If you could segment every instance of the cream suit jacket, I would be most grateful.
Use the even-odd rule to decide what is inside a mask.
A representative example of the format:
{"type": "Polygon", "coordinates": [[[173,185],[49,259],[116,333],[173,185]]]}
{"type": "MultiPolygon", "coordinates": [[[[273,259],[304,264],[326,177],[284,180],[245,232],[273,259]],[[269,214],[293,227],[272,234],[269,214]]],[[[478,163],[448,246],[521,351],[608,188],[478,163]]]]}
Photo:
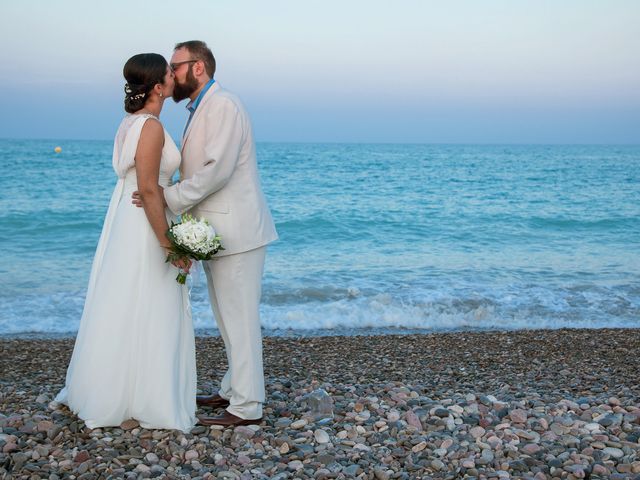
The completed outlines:
{"type": "Polygon", "coordinates": [[[169,209],[176,214],[188,212],[197,217],[203,217],[209,220],[220,236],[224,248],[216,256],[223,256],[249,251],[267,244],[278,238],[272,217],[260,185],[255,146],[250,119],[238,97],[224,89],[216,82],[210,88],[200,102],[183,137],[182,148],[181,181],[163,191],[169,209]]]}

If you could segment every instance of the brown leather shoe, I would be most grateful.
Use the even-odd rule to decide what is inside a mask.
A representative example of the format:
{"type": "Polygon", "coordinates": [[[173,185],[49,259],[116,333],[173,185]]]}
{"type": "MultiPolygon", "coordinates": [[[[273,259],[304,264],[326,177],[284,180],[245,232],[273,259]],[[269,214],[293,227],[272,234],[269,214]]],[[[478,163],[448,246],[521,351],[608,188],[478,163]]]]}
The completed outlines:
{"type": "Polygon", "coordinates": [[[214,408],[226,408],[230,404],[228,400],[222,397],[217,393],[211,395],[199,396],[196,397],[196,402],[198,406],[202,406],[214,408]]]}
{"type": "Polygon", "coordinates": [[[262,417],[257,419],[243,419],[232,414],[227,411],[225,411],[222,415],[218,416],[210,417],[203,417],[205,416],[198,417],[199,424],[207,426],[214,425],[218,425],[226,427],[231,426],[233,427],[241,425],[245,425],[260,424],[262,421],[262,417]]]}

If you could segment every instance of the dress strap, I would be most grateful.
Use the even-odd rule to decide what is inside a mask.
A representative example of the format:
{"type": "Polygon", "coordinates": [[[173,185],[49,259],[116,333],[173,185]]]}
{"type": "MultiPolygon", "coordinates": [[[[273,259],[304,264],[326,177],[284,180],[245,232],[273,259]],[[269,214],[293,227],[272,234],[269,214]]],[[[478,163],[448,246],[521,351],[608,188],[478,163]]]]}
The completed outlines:
{"type": "Polygon", "coordinates": [[[146,121],[150,118],[157,118],[150,114],[143,114],[141,115],[134,115],[137,117],[127,129],[120,151],[117,151],[117,145],[114,150],[113,163],[113,167],[119,178],[124,178],[129,170],[134,166],[134,160],[137,147],[142,129],[146,121]]]}

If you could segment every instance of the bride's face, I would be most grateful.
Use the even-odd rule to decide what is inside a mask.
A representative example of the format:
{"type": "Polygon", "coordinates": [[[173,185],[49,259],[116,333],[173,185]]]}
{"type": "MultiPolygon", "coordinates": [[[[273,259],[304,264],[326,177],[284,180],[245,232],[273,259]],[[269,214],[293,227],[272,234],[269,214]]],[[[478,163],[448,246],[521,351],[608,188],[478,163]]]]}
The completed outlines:
{"type": "Polygon", "coordinates": [[[162,93],[164,98],[168,98],[172,96],[174,91],[175,83],[175,77],[173,72],[169,66],[167,66],[167,70],[164,79],[164,83],[162,86],[162,93]]]}

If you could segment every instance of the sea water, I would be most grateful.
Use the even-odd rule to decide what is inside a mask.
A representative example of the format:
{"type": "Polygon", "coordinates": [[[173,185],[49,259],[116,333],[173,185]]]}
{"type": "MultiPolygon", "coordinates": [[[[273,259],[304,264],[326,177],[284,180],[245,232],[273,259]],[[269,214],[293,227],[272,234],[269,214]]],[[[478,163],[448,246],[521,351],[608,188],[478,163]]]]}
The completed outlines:
{"type": "MultiPolygon", "coordinates": [[[[266,334],[297,335],[420,332],[481,329],[640,327],[640,146],[574,146],[319,144],[260,143],[258,153],[262,183],[281,239],[268,247],[260,317],[266,334]]],[[[0,320],[0,334],[74,334],[80,321],[90,267],[116,177],[111,167],[112,141],[0,140],[0,320]]],[[[195,326],[201,334],[216,332],[201,268],[191,280],[191,297],[195,326]]]]}

